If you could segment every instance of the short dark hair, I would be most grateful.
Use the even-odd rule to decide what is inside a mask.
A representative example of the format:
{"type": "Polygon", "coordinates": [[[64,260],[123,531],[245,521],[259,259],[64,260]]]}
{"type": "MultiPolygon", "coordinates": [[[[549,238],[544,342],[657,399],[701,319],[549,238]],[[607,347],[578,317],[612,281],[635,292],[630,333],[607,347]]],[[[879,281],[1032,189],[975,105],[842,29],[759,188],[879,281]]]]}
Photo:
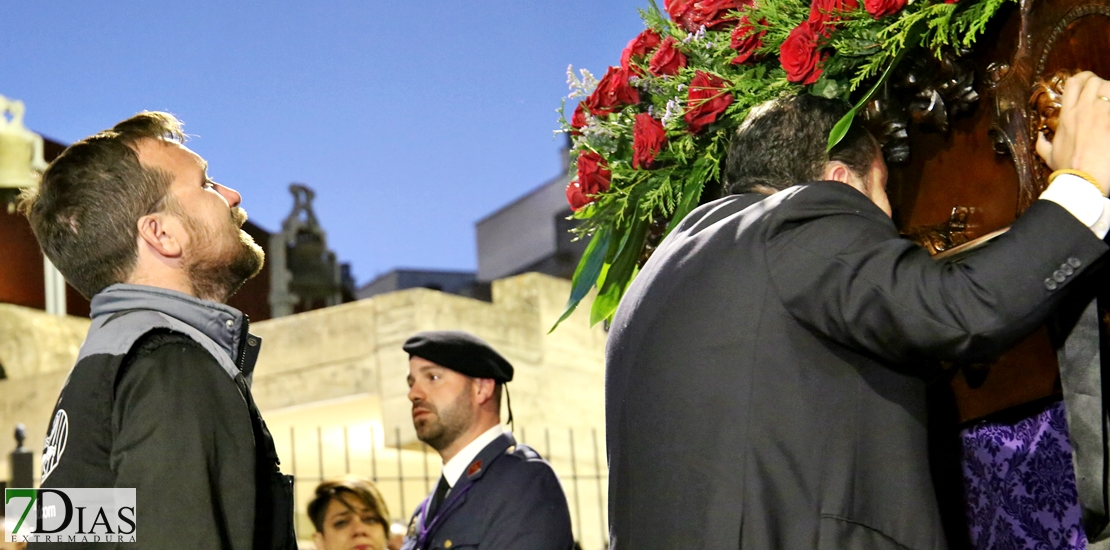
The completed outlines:
{"type": "Polygon", "coordinates": [[[119,123],[112,128],[82,140],[68,147],[45,171],[39,188],[25,191],[20,200],[20,209],[27,217],[43,252],[76,290],[88,299],[109,285],[125,281],[137,262],[138,218],[165,209],[172,176],[163,170],[142,166],[137,155],[137,143],[146,139],[185,142],[181,122],[171,114],[158,112],[143,112],[119,123]]]}
{"type": "Polygon", "coordinates": [[[323,533],[326,511],[332,499],[344,494],[352,495],[360,501],[380,518],[387,535],[391,519],[384,499],[372,481],[363,477],[352,475],[348,475],[341,478],[324,481],[317,486],[313,500],[308,504],[307,512],[317,532],[323,533]]]}
{"type": "Polygon", "coordinates": [[[826,163],[830,161],[841,161],[857,175],[865,176],[880,152],[877,142],[858,122],[853,124],[845,136],[831,152],[826,153],[828,137],[833,127],[852,107],[845,101],[801,93],[794,96],[776,99],[753,108],[747,119],[737,130],[731,142],[725,168],[725,190],[734,194],[751,192],[761,187],[777,191],[799,184],[820,179],[826,163]]]}

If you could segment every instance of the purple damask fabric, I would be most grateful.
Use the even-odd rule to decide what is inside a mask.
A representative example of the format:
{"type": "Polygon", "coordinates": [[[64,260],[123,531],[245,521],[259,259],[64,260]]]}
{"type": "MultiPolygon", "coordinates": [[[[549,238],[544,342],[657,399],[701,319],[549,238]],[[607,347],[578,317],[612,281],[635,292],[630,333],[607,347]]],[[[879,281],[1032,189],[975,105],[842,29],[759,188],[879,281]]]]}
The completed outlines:
{"type": "Polygon", "coordinates": [[[1055,402],[1032,416],[1013,422],[982,422],[961,431],[963,450],[962,462],[967,514],[972,544],[976,550],[1030,550],[1085,549],[1087,542],[1080,524],[1080,515],[1064,406],[1063,402],[1055,402]]]}

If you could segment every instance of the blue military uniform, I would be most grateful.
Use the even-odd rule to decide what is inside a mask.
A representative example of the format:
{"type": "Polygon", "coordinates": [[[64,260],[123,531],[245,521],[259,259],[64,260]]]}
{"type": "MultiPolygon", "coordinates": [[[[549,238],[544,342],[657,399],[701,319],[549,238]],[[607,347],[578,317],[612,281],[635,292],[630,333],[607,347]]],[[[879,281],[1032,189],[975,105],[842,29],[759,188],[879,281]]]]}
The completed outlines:
{"type": "Polygon", "coordinates": [[[417,508],[410,521],[409,528],[402,550],[451,550],[471,548],[491,548],[501,550],[570,550],[574,544],[567,501],[559,481],[549,463],[527,445],[517,445],[512,435],[507,433],[500,436],[481,450],[439,505],[430,511],[433,495],[429,495],[417,508]]]}

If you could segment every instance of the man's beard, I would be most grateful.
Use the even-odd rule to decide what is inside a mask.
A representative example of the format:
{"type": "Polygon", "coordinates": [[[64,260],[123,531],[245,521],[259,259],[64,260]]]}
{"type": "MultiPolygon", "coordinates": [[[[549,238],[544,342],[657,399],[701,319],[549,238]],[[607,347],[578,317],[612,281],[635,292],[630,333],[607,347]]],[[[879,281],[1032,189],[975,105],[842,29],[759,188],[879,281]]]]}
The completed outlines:
{"type": "Polygon", "coordinates": [[[248,233],[240,229],[247,219],[247,213],[239,207],[231,208],[231,218],[228,224],[215,231],[199,223],[190,216],[184,216],[184,224],[188,232],[191,246],[185,257],[185,268],[196,296],[204,299],[223,303],[239,289],[245,282],[259,273],[264,263],[264,252],[248,233]]]}
{"type": "Polygon", "coordinates": [[[475,421],[475,415],[471,407],[469,387],[459,393],[455,400],[442,410],[438,410],[432,405],[428,403],[423,403],[418,406],[428,410],[433,414],[426,415],[414,425],[419,439],[438,451],[445,449],[457,440],[475,421]]]}

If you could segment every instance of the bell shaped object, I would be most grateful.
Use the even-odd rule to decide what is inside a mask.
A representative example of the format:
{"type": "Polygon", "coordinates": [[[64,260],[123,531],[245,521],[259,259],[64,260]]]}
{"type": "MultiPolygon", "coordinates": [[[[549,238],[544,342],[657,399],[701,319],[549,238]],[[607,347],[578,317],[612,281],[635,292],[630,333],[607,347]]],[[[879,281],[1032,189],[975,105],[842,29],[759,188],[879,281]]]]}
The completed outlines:
{"type": "Polygon", "coordinates": [[[0,188],[14,188],[37,187],[39,180],[39,173],[47,167],[43,157],[43,138],[25,127],[23,121],[25,107],[22,101],[8,99],[0,95],[0,188]]]}

